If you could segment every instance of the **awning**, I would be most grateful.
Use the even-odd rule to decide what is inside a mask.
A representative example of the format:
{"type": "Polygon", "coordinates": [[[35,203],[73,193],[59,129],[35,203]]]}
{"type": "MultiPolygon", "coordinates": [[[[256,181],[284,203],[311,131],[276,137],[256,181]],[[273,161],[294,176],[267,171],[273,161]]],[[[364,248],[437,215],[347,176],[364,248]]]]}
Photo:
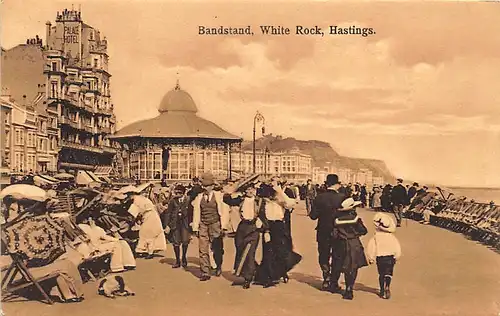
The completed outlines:
{"type": "Polygon", "coordinates": [[[91,171],[83,170],[79,170],[77,175],[76,178],[75,182],[80,185],[87,185],[94,182],[100,183],[104,183],[91,171]]]}
{"type": "Polygon", "coordinates": [[[104,175],[106,176],[110,174],[112,170],[112,167],[110,166],[97,166],[95,170],[94,171],[95,174],[100,176],[104,175]]]}
{"type": "Polygon", "coordinates": [[[45,185],[54,185],[60,182],[56,179],[49,176],[43,175],[35,175],[33,178],[34,184],[38,186],[45,185]]]}
{"type": "Polygon", "coordinates": [[[112,183],[111,178],[110,180],[107,176],[103,175],[104,176],[99,176],[99,180],[100,179],[104,182],[108,183],[112,183]]]}

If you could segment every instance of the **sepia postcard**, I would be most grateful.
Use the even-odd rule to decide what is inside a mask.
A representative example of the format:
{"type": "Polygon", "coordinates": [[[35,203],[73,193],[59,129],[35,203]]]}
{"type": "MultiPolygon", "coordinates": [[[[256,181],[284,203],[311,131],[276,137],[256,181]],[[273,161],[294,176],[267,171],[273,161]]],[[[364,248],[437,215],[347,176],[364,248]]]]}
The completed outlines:
{"type": "Polygon", "coordinates": [[[500,1],[430,1],[140,0],[1,0],[1,95],[0,142],[1,314],[9,316],[213,315],[270,316],[335,314],[341,315],[500,316],[500,1]]]}

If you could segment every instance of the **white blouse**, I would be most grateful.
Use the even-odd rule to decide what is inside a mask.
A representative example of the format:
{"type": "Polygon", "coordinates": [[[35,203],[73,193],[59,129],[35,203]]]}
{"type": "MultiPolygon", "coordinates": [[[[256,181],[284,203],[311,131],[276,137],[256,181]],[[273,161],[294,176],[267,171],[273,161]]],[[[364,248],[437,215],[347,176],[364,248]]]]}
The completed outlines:
{"type": "Polygon", "coordinates": [[[267,199],[265,206],[265,210],[266,218],[273,221],[276,220],[283,220],[284,216],[284,209],[281,205],[274,201],[268,200],[267,199]]]}

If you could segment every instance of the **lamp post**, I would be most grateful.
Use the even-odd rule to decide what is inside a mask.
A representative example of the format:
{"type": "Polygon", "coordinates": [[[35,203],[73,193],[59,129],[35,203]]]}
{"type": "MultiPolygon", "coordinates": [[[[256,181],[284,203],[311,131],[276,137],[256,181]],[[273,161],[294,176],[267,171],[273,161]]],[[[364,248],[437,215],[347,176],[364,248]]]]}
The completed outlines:
{"type": "Polygon", "coordinates": [[[254,117],[253,126],[253,172],[255,175],[256,171],[256,123],[258,122],[262,122],[262,135],[264,135],[265,131],[265,126],[264,128],[265,120],[265,119],[261,113],[257,111],[257,112],[254,117]]]}

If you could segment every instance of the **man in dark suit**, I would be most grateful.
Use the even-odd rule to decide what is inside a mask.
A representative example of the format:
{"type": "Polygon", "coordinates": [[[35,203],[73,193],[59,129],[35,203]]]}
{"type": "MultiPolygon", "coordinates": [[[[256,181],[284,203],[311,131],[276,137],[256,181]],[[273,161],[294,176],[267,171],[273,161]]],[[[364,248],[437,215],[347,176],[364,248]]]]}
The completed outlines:
{"type": "Polygon", "coordinates": [[[411,203],[412,199],[416,196],[418,188],[419,188],[419,184],[416,182],[414,182],[412,186],[408,189],[408,203],[411,203]]]}
{"type": "Polygon", "coordinates": [[[394,213],[396,220],[397,224],[397,228],[401,226],[402,217],[402,213],[404,205],[406,205],[408,201],[408,197],[406,189],[403,185],[403,179],[397,179],[397,185],[393,187],[391,194],[391,197],[394,208],[394,213]]]}
{"type": "Polygon", "coordinates": [[[311,211],[309,217],[313,220],[318,220],[317,227],[316,226],[319,260],[319,264],[323,274],[323,279],[322,290],[328,290],[337,291],[338,287],[338,284],[330,284],[332,249],[332,245],[334,217],[336,212],[340,207],[345,198],[345,195],[338,192],[340,185],[337,174],[328,174],[326,181],[326,191],[318,195],[313,202],[311,211]]]}
{"type": "Polygon", "coordinates": [[[307,184],[305,187],[305,198],[307,215],[309,215],[311,211],[312,207],[312,203],[317,195],[316,187],[312,184],[312,180],[310,179],[308,179],[307,184]]]}

